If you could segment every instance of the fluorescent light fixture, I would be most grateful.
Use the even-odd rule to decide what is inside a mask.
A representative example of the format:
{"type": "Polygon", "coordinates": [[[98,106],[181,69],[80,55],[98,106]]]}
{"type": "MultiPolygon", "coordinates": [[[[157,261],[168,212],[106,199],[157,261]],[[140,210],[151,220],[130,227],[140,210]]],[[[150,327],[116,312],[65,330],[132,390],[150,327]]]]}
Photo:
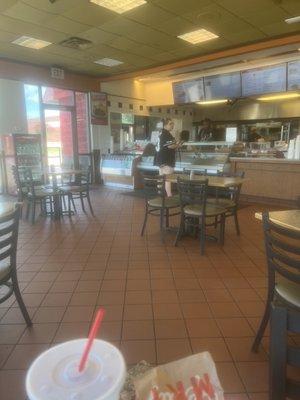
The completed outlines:
{"type": "Polygon", "coordinates": [[[300,21],[300,16],[295,16],[297,17],[294,17],[286,19],[285,18],[285,22],[289,24],[299,23],[300,21]]]}
{"type": "Polygon", "coordinates": [[[193,44],[196,44],[211,40],[212,39],[218,38],[219,36],[205,29],[199,29],[188,33],[177,36],[177,37],[186,41],[193,44]]]}
{"type": "Polygon", "coordinates": [[[51,44],[53,44],[50,42],[26,36],[22,36],[11,42],[14,44],[38,50],[50,45],[51,44]]]}
{"type": "Polygon", "coordinates": [[[205,101],[201,101],[197,102],[197,104],[202,105],[208,105],[219,104],[223,104],[228,103],[228,99],[221,99],[217,100],[213,100],[205,101]]]}
{"type": "Polygon", "coordinates": [[[107,58],[104,58],[94,61],[94,63],[110,67],[117,66],[121,64],[123,64],[123,62],[118,60],[107,58]]]}
{"type": "Polygon", "coordinates": [[[257,100],[264,101],[281,100],[290,99],[299,98],[300,96],[300,94],[298,93],[283,93],[285,94],[272,95],[266,96],[262,96],[258,98],[257,99],[257,100]]]}
{"type": "Polygon", "coordinates": [[[140,6],[148,2],[144,0],[90,0],[90,2],[103,7],[120,14],[124,13],[130,10],[140,6]]]}

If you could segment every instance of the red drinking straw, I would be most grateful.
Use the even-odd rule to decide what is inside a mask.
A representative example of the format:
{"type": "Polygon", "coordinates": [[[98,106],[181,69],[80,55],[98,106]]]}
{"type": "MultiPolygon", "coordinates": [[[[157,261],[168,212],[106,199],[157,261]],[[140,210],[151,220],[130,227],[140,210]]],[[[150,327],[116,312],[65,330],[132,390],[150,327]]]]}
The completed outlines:
{"type": "Polygon", "coordinates": [[[94,321],[89,333],[88,339],[87,341],[79,364],[78,371],[81,372],[84,370],[88,357],[90,351],[94,340],[100,327],[102,321],[105,313],[105,310],[102,308],[100,308],[97,313],[94,321]]]}

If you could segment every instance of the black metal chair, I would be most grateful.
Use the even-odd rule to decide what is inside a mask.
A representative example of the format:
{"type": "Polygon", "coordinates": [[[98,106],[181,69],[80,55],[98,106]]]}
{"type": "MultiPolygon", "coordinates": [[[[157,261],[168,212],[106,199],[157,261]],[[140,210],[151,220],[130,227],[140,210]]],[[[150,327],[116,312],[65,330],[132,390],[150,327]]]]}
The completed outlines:
{"type": "Polygon", "coordinates": [[[68,206],[69,212],[71,209],[71,203],[76,213],[75,201],[73,200],[80,199],[81,203],[82,209],[85,213],[84,199],[87,199],[91,214],[94,215],[94,214],[90,198],[90,188],[91,170],[91,166],[85,171],[83,171],[75,176],[75,180],[69,184],[64,185],[60,187],[61,194],[64,196],[67,195],[68,199],[68,206]]]}
{"type": "Polygon", "coordinates": [[[185,230],[186,226],[194,229],[195,230],[200,230],[200,243],[201,255],[204,254],[206,227],[220,225],[220,232],[219,239],[221,244],[224,244],[225,222],[225,217],[226,209],[215,205],[208,204],[207,201],[208,179],[203,178],[203,180],[190,180],[186,178],[177,177],[177,186],[179,193],[181,212],[181,216],[180,227],[179,227],[175,242],[175,246],[177,246],[178,242],[181,238],[185,230]],[[209,223],[208,218],[214,221],[209,223]]]}
{"type": "Polygon", "coordinates": [[[50,207],[50,214],[54,213],[53,212],[53,196],[57,196],[57,192],[55,192],[52,188],[48,188],[41,186],[36,186],[32,176],[32,172],[29,168],[24,171],[24,179],[27,189],[27,194],[26,196],[27,202],[26,219],[29,219],[30,212],[31,210],[31,221],[33,225],[35,221],[36,208],[36,204],[40,206],[42,216],[47,214],[47,205],[51,206],[50,207]]]}
{"type": "Polygon", "coordinates": [[[268,268],[268,290],[265,311],[260,324],[259,328],[252,346],[252,351],[257,351],[270,317],[271,307],[271,302],[278,299],[282,304],[288,308],[293,308],[300,311],[300,233],[283,227],[273,223],[269,217],[269,212],[263,214],[263,226],[265,238],[265,245],[268,268]]]}
{"type": "Polygon", "coordinates": [[[7,289],[2,297],[0,297],[0,303],[2,303],[14,294],[18,303],[27,325],[31,327],[32,323],[22,298],[18,283],[16,264],[16,259],[18,235],[18,231],[20,214],[20,205],[16,205],[14,210],[0,218],[0,288],[6,287],[7,289]]]}
{"type": "MultiPolygon", "coordinates": [[[[238,217],[239,200],[242,183],[233,187],[227,188],[216,188],[214,197],[208,197],[207,201],[208,203],[223,207],[227,209],[225,216],[225,218],[233,217],[234,219],[236,231],[237,235],[240,235],[240,231],[238,217]]],[[[218,176],[229,177],[237,177],[244,178],[245,174],[243,171],[231,174],[218,174],[218,176]]]]}
{"type": "Polygon", "coordinates": [[[160,224],[161,240],[164,241],[164,220],[165,222],[165,227],[168,228],[169,226],[169,218],[174,215],[178,215],[181,213],[178,211],[171,214],[171,210],[179,209],[180,205],[179,197],[175,195],[170,197],[167,197],[165,189],[165,185],[166,175],[161,176],[159,175],[154,176],[150,175],[142,175],[145,197],[145,214],[141,234],[143,237],[149,215],[156,216],[160,217],[160,224]]]}
{"type": "Polygon", "coordinates": [[[269,364],[270,376],[269,399],[272,400],[284,400],[287,398],[293,400],[300,400],[300,379],[290,378],[287,377],[287,365],[297,368],[300,373],[300,346],[292,346],[287,343],[288,336],[287,335],[288,331],[300,334],[300,312],[298,311],[290,310],[275,303],[272,303],[271,307],[270,332],[270,355],[269,364]]]}

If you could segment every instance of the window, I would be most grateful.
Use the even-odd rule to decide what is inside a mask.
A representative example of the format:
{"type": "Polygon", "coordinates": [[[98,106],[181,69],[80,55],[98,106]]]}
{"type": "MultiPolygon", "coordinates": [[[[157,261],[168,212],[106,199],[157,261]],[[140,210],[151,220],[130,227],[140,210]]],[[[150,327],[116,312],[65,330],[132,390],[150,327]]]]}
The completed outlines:
{"type": "Polygon", "coordinates": [[[27,125],[28,133],[32,134],[37,133],[41,133],[42,130],[41,125],[40,111],[39,94],[39,90],[38,86],[25,84],[24,87],[25,103],[26,107],[27,121],[27,125]]]}
{"type": "Polygon", "coordinates": [[[74,92],[70,90],[68,90],[52,87],[42,87],[42,103],[47,104],[65,106],[74,106],[74,92]]]}

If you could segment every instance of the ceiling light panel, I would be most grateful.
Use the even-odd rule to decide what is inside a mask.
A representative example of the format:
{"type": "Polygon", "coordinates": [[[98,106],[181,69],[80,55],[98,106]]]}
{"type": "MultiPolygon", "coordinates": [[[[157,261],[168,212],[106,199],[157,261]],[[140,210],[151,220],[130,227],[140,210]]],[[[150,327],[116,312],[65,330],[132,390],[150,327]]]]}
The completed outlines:
{"type": "Polygon", "coordinates": [[[288,24],[292,24],[299,23],[300,21],[300,16],[295,16],[297,17],[293,17],[291,18],[285,19],[285,22],[288,24]]]}
{"type": "Polygon", "coordinates": [[[122,14],[128,11],[147,3],[147,1],[143,0],[90,0],[90,2],[98,5],[120,14],[122,14]]]}
{"type": "Polygon", "coordinates": [[[177,37],[186,41],[192,44],[196,44],[208,41],[219,37],[219,36],[205,29],[200,29],[181,35],[177,36],[177,37]]]}
{"type": "Polygon", "coordinates": [[[100,65],[102,65],[110,67],[117,66],[123,64],[123,62],[118,60],[107,58],[103,58],[95,61],[93,62],[100,65]]]}
{"type": "Polygon", "coordinates": [[[11,42],[14,44],[16,44],[20,46],[27,47],[29,48],[38,50],[43,48],[52,44],[51,42],[46,41],[26,36],[22,36],[11,42]]]}

